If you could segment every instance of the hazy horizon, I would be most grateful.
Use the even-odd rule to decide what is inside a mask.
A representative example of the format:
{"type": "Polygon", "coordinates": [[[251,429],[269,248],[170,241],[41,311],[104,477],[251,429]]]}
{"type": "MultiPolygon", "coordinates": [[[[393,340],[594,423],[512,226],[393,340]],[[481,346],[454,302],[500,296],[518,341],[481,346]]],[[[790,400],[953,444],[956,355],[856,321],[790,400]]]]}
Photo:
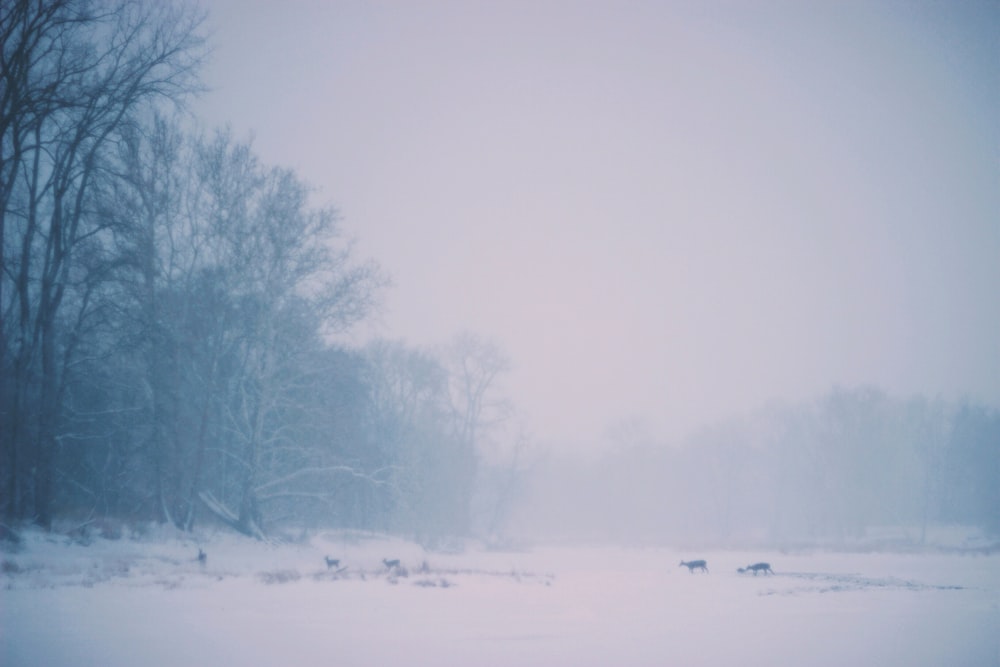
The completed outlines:
{"type": "Polygon", "coordinates": [[[317,202],[336,206],[361,255],[376,259],[393,279],[379,323],[356,333],[355,341],[378,335],[431,346],[467,330],[496,341],[515,363],[503,386],[540,443],[593,442],[616,423],[634,421],[666,440],[682,437],[705,423],[754,410],[771,400],[803,401],[839,386],[872,384],[900,396],[916,393],[1000,404],[1000,162],[1000,7],[995,3],[790,3],[420,2],[245,2],[211,0],[207,7],[215,52],[203,77],[212,90],[193,106],[208,127],[229,123],[238,136],[253,134],[262,159],[293,168],[318,189],[317,202]]]}

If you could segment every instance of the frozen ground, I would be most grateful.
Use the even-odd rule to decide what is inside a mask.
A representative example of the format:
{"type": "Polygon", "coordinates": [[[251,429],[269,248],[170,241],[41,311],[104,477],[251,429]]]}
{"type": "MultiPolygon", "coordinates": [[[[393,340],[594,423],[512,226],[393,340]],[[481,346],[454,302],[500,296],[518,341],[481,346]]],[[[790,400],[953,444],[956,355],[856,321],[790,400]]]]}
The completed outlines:
{"type": "Polygon", "coordinates": [[[458,553],[425,552],[417,546],[383,537],[336,533],[317,534],[299,544],[265,545],[225,534],[182,537],[150,534],[113,540],[94,538],[87,547],[56,534],[27,533],[18,549],[0,553],[0,663],[6,667],[71,665],[77,667],[391,665],[477,666],[784,665],[1000,666],[1000,555],[717,552],[678,552],[666,549],[547,548],[521,552],[494,552],[469,547],[458,553]],[[735,569],[761,559],[771,562],[775,576],[739,575],[735,569]],[[692,574],[677,565],[681,559],[707,558],[710,574],[692,574]],[[401,559],[407,576],[389,574],[381,559],[401,559]],[[324,555],[341,559],[340,570],[326,568],[324,555]],[[204,566],[195,559],[200,547],[208,554],[204,566]]]}

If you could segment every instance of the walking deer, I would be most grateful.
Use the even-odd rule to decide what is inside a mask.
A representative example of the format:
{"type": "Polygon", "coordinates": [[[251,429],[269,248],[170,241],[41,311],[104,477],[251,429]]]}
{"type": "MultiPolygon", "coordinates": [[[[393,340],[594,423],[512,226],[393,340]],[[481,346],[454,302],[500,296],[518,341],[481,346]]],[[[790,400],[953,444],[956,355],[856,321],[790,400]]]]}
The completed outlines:
{"type": "Polygon", "coordinates": [[[708,572],[707,563],[705,560],[696,560],[687,562],[681,561],[679,566],[684,566],[688,568],[690,573],[694,574],[693,573],[695,569],[699,569],[707,573],[708,572]]]}
{"type": "Polygon", "coordinates": [[[761,571],[767,574],[774,574],[769,563],[763,562],[760,562],[750,565],[743,569],[744,572],[753,572],[755,577],[761,571]]]}

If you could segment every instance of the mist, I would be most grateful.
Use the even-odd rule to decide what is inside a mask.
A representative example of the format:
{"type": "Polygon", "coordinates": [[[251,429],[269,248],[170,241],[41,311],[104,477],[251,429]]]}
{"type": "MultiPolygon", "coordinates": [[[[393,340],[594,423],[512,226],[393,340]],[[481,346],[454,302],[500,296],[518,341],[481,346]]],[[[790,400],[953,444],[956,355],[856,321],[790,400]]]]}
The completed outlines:
{"type": "Polygon", "coordinates": [[[678,446],[665,445],[634,425],[619,428],[614,445],[598,457],[582,460],[564,456],[541,457],[522,469],[523,495],[510,513],[510,540],[554,540],[569,544],[610,542],[643,546],[667,545],[720,548],[910,550],[941,548],[943,526],[959,526],[963,548],[976,549],[990,544],[1000,528],[996,487],[997,445],[1000,440],[1000,413],[980,406],[914,397],[893,397],[871,386],[834,390],[814,400],[795,404],[773,404],[752,414],[703,429],[678,446]]]}
{"type": "Polygon", "coordinates": [[[379,315],[351,333],[354,341],[387,335],[419,350],[439,345],[461,331],[474,331],[502,349],[511,362],[490,387],[490,397],[511,409],[480,433],[476,489],[469,518],[475,532],[502,541],[572,540],[747,545],[926,543],[929,525],[957,523],[995,531],[996,510],[989,477],[996,443],[995,408],[1000,402],[1000,304],[992,294],[1000,283],[1000,127],[994,112],[1000,102],[996,6],[979,2],[946,9],[929,4],[661,3],[570,3],[297,5],[280,11],[216,1],[212,7],[220,48],[205,74],[218,88],[198,109],[255,133],[260,153],[301,170],[342,212],[346,226],[394,279],[379,315]]]}
{"type": "Polygon", "coordinates": [[[921,543],[934,522],[959,523],[996,533],[996,413],[1000,400],[1000,231],[999,12],[994,4],[872,4],[582,3],[249,3],[218,0],[196,7],[89,15],[71,35],[91,57],[73,78],[61,68],[62,41],[32,59],[41,42],[12,19],[7,50],[33,67],[5,72],[14,96],[5,113],[2,309],[5,515],[49,527],[63,517],[124,516],[162,521],[188,531],[205,518],[259,539],[297,523],[385,531],[425,542],[470,535],[495,540],[598,536],[631,541],[701,540],[711,544],[851,540],[881,526],[907,526],[921,543]],[[141,39],[100,42],[131,21],[141,39]],[[77,107],[37,103],[60,89],[77,107]],[[112,83],[134,94],[110,95],[112,83]]]}
{"type": "Polygon", "coordinates": [[[768,401],[809,401],[837,386],[875,385],[890,393],[1000,404],[1000,306],[992,294],[1000,280],[998,79],[995,4],[974,2],[948,8],[928,3],[761,3],[526,3],[294,3],[288,7],[215,1],[210,6],[217,47],[204,76],[213,91],[196,105],[204,119],[255,134],[255,148],[270,161],[295,167],[340,212],[361,253],[376,259],[394,281],[379,316],[351,334],[361,342],[371,335],[403,339],[416,346],[437,345],[466,330],[495,340],[514,361],[505,383],[527,430],[546,445],[570,452],[599,448],[604,432],[622,420],[642,420],[656,436],[676,443],[702,427],[762,408],[768,401]]]}
{"type": "Polygon", "coordinates": [[[1000,532],[1000,10],[996,2],[888,2],[318,1],[13,0],[0,10],[0,654],[3,665],[610,665],[981,665],[996,662],[1000,532]]]}

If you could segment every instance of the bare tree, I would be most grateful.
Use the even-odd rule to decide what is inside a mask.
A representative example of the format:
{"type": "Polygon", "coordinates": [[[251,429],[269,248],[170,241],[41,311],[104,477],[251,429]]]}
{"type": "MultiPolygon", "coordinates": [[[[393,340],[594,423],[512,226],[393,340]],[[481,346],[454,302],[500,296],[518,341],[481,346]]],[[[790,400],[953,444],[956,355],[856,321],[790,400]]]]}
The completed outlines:
{"type": "Polygon", "coordinates": [[[303,503],[330,504],[336,494],[321,487],[334,479],[378,481],[365,467],[328,455],[333,432],[350,432],[350,423],[331,424],[331,403],[321,406],[321,396],[333,402],[344,400],[333,388],[348,380],[339,374],[352,372],[323,340],[327,333],[346,330],[374,305],[376,291],[384,282],[375,264],[353,261],[350,244],[339,237],[334,211],[309,206],[309,190],[292,171],[262,166],[249,143],[235,141],[225,129],[207,138],[185,138],[175,124],[157,116],[142,131],[124,132],[118,149],[118,173],[107,216],[123,222],[115,234],[120,267],[117,273],[124,304],[122,350],[131,353],[141,379],[136,392],[143,399],[133,433],[146,455],[139,469],[152,468],[148,489],[159,518],[189,531],[202,505],[243,533],[263,537],[264,504],[296,512],[303,503]]]}
{"type": "Polygon", "coordinates": [[[224,426],[228,435],[229,456],[236,464],[233,484],[225,490],[230,496],[207,501],[221,516],[234,517],[237,529],[258,537],[263,535],[259,490],[264,486],[273,492],[271,453],[287,444],[288,400],[306,376],[306,351],[320,333],[344,331],[367,315],[384,280],[374,263],[354,261],[351,244],[340,238],[334,210],[309,206],[309,189],[292,171],[260,166],[248,144],[235,142],[225,131],[200,147],[199,174],[211,212],[208,218],[210,231],[204,261],[214,268],[216,280],[224,285],[231,309],[237,316],[232,323],[232,368],[227,379],[224,426]]]}
{"type": "Polygon", "coordinates": [[[369,442],[368,453],[381,468],[389,471],[389,483],[379,489],[380,493],[365,499],[371,523],[381,528],[410,532],[420,538],[443,532],[451,519],[448,509],[456,506],[451,462],[442,453],[456,449],[454,436],[450,428],[447,394],[447,373],[440,360],[428,351],[408,347],[400,341],[375,340],[365,347],[367,397],[365,419],[369,442]]]}
{"type": "Polygon", "coordinates": [[[4,388],[6,422],[2,426],[7,447],[9,514],[34,517],[44,527],[52,520],[53,477],[65,378],[92,305],[92,293],[106,275],[108,261],[85,262],[86,257],[99,256],[111,233],[108,220],[98,214],[97,193],[111,175],[108,160],[124,129],[135,126],[151,105],[163,100],[179,101],[194,89],[201,53],[200,16],[168,4],[110,0],[101,3],[82,0],[16,0],[0,9],[0,35],[3,39],[2,90],[0,94],[0,183],[0,235],[4,269],[0,281],[0,300],[4,313],[3,348],[4,388]]]}
{"type": "Polygon", "coordinates": [[[448,396],[453,432],[461,447],[453,453],[449,467],[456,480],[463,482],[460,494],[464,515],[457,530],[463,532],[469,529],[471,504],[477,472],[480,452],[493,430],[510,417],[512,409],[509,401],[497,392],[497,380],[512,367],[510,360],[497,344],[467,332],[456,336],[443,352],[445,366],[448,371],[448,396]]]}
{"type": "Polygon", "coordinates": [[[510,416],[511,408],[509,401],[504,398],[494,396],[497,379],[512,368],[511,361],[498,345],[471,333],[466,332],[456,336],[444,350],[445,365],[449,372],[449,399],[456,432],[460,440],[474,448],[483,432],[501,423],[510,416]]]}

